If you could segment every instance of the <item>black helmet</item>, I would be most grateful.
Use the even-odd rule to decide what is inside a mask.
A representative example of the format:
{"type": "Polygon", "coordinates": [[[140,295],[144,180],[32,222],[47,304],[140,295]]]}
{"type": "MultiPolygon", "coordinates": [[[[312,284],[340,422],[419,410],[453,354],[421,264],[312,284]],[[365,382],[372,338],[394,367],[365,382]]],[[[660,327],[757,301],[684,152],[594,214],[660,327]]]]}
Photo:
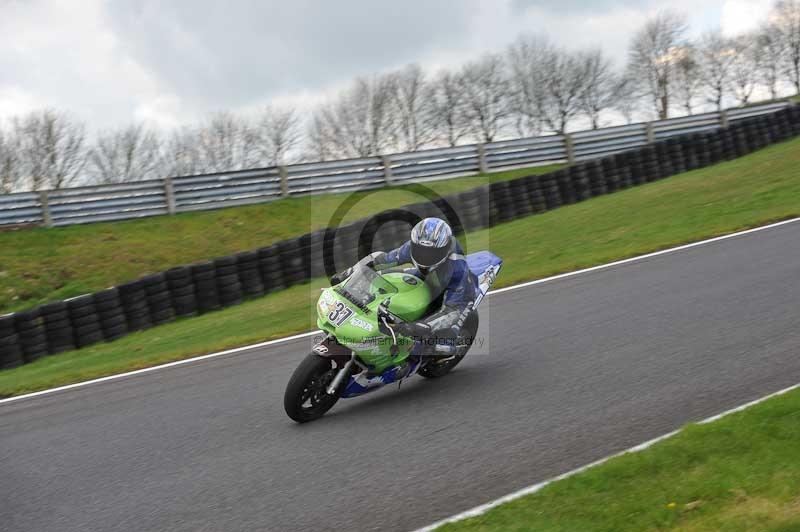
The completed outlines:
{"type": "Polygon", "coordinates": [[[426,218],[419,222],[411,231],[411,257],[414,264],[420,271],[425,272],[435,269],[447,259],[453,248],[454,241],[451,228],[446,222],[438,218],[426,218]]]}

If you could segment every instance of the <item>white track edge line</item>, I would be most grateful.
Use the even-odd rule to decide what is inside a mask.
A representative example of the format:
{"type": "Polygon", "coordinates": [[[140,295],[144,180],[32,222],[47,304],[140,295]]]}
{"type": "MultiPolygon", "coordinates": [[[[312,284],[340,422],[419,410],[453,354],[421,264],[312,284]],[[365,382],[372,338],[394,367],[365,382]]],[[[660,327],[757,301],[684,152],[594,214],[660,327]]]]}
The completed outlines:
{"type": "MultiPolygon", "coordinates": [[[[682,432],[682,428],[657,437],[635,446],[600,459],[575,469],[524,488],[484,504],[465,511],[418,529],[413,532],[430,532],[443,525],[479,516],[498,506],[537,492],[553,483],[573,476],[600,465],[612,459],[628,454],[642,451],[660,442],[668,439],[682,432]]],[[[731,414],[739,412],[758,404],[800,388],[800,384],[796,384],[702,420],[694,423],[699,424],[706,424],[711,423],[731,414]]]]}
{"type": "Polygon", "coordinates": [[[80,382],[3,399],[0,399],[0,404],[8,403],[25,399],[72,389],[126,377],[155,371],[163,369],[182,365],[226,355],[276,344],[307,337],[317,333],[319,331],[311,331],[295,335],[259,343],[207,354],[141,369],[80,382]]]}
{"type": "Polygon", "coordinates": [[[488,295],[505,292],[553,281],[574,276],[618,266],[688,249],[704,245],[777,227],[800,221],[800,217],[791,219],[749,229],[712,238],[637,256],[608,263],[600,265],[523,283],[490,291],[488,295]]]}
{"type": "MultiPolygon", "coordinates": [[[[137,370],[107,376],[3,399],[0,399],[0,405],[86,386],[159,370],[214,358],[230,354],[290,341],[311,336],[320,332],[316,330],[259,343],[193,357],[137,370]]],[[[725,235],[625,259],[523,283],[490,291],[487,296],[515,290],[614,267],[692,248],[744,235],[766,230],[800,221],[800,217],[786,220],[725,235]]]]}

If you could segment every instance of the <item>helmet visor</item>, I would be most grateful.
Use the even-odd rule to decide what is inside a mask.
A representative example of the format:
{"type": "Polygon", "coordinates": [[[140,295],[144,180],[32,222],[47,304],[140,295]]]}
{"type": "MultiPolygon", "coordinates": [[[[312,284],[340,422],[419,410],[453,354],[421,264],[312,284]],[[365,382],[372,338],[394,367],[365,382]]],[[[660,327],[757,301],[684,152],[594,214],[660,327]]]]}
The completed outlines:
{"type": "Polygon", "coordinates": [[[439,247],[427,246],[412,242],[411,245],[411,256],[414,262],[418,267],[427,268],[432,268],[442,263],[447,257],[450,250],[450,246],[439,247]]]}

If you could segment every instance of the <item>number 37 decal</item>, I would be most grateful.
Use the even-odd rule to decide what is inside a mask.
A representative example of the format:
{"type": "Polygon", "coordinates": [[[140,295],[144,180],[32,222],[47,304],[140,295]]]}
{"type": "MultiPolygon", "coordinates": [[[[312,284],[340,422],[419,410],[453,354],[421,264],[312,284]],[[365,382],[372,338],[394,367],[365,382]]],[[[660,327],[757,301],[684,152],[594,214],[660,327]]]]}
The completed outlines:
{"type": "Polygon", "coordinates": [[[337,302],[334,309],[328,314],[328,320],[333,323],[337,326],[341,326],[353,313],[353,311],[341,302],[337,302]]]}

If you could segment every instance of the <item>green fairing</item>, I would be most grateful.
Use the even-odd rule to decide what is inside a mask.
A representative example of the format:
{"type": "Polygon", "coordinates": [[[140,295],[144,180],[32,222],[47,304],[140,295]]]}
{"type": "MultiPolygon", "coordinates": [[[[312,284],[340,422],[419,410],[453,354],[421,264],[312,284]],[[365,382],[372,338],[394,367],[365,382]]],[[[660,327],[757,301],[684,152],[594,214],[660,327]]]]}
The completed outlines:
{"type": "Polygon", "coordinates": [[[376,372],[381,372],[389,367],[401,363],[408,355],[413,343],[409,338],[398,338],[399,352],[394,358],[390,353],[391,337],[382,334],[378,326],[377,309],[384,300],[390,299],[389,311],[407,321],[417,320],[424,315],[431,301],[431,293],[429,287],[418,277],[403,273],[394,272],[383,274],[369,285],[369,293],[375,296],[374,300],[368,303],[364,311],[337,291],[338,286],[347,288],[349,280],[330,288],[325,289],[319,299],[317,306],[317,324],[320,329],[335,335],[339,342],[353,350],[361,360],[376,372]],[[328,319],[337,303],[341,303],[353,313],[339,326],[328,319]],[[397,293],[385,293],[387,286],[382,289],[380,285],[385,280],[397,293]]]}

